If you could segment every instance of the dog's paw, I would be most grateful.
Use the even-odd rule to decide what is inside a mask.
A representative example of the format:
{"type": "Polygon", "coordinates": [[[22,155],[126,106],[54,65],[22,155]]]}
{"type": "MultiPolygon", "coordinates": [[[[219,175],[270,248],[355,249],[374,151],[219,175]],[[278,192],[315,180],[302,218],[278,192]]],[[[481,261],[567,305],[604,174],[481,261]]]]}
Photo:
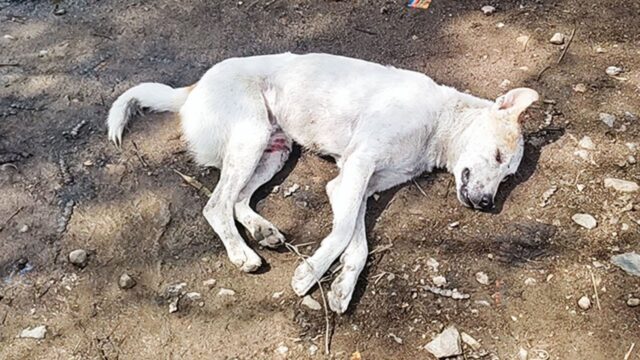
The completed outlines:
{"type": "Polygon", "coordinates": [[[313,268],[308,260],[300,264],[296,269],[293,276],[292,280],[291,285],[294,291],[298,296],[302,296],[306,294],[317,281],[317,277],[313,270],[313,268]]]}
{"type": "Polygon", "coordinates": [[[331,290],[327,294],[328,303],[330,308],[335,312],[339,314],[344,313],[347,309],[353,294],[355,287],[355,282],[350,281],[349,277],[347,277],[340,275],[334,281],[331,286],[331,290]]]}
{"type": "Polygon", "coordinates": [[[269,224],[264,226],[258,226],[252,233],[252,237],[262,246],[272,248],[276,248],[280,246],[285,243],[285,238],[275,226],[269,224]]]}
{"type": "Polygon", "coordinates": [[[257,270],[261,266],[262,262],[261,258],[252,250],[248,248],[244,249],[239,249],[232,251],[230,251],[228,255],[231,262],[243,271],[249,273],[257,270]]]}

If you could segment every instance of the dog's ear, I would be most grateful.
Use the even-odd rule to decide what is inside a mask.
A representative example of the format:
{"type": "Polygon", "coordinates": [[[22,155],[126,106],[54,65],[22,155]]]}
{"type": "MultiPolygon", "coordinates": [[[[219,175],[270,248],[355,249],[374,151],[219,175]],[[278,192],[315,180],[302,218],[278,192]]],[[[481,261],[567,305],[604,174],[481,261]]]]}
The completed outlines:
{"type": "Polygon", "coordinates": [[[517,120],[520,114],[530,106],[531,104],[539,99],[539,95],[536,91],[529,88],[517,88],[510,91],[504,95],[497,98],[495,103],[492,109],[503,118],[509,118],[517,120]]]}

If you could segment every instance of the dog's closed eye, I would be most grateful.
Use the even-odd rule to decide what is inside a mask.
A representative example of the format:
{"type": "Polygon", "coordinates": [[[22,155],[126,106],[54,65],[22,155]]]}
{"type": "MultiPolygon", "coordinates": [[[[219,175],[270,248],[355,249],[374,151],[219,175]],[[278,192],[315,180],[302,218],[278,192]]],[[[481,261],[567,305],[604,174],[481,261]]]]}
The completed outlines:
{"type": "Polygon", "coordinates": [[[503,162],[502,154],[500,150],[496,148],[495,159],[498,164],[502,164],[503,162]]]}

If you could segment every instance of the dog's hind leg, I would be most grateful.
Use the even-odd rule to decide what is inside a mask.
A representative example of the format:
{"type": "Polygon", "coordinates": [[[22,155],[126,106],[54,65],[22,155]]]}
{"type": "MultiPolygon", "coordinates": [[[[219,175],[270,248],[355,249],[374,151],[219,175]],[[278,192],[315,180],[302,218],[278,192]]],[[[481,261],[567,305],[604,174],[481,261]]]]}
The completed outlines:
{"type": "Polygon", "coordinates": [[[268,146],[265,151],[254,173],[239,195],[238,201],[235,205],[235,214],[236,218],[249,232],[254,239],[264,246],[271,247],[276,247],[284,243],[285,239],[278,229],[271,223],[255,212],[250,206],[251,195],[261,186],[270,180],[277,172],[281,170],[289,155],[291,150],[291,140],[286,137],[280,130],[271,135],[268,146]]]}
{"type": "Polygon", "coordinates": [[[347,247],[356,227],[359,212],[364,198],[368,183],[375,166],[365,153],[361,154],[354,152],[345,159],[339,176],[327,186],[334,218],[332,231],[322,242],[317,251],[296,268],[292,281],[292,286],[297,295],[303,296],[327,270],[331,264],[347,247]]]}
{"type": "Polygon", "coordinates": [[[246,272],[254,271],[260,267],[261,259],[252,249],[248,247],[240,235],[235,224],[234,215],[234,207],[238,200],[242,189],[248,184],[268,144],[271,132],[270,127],[266,119],[264,125],[259,118],[255,121],[239,119],[230,131],[222,164],[222,169],[220,179],[213,193],[203,211],[204,216],[223,242],[231,262],[246,272]]]}

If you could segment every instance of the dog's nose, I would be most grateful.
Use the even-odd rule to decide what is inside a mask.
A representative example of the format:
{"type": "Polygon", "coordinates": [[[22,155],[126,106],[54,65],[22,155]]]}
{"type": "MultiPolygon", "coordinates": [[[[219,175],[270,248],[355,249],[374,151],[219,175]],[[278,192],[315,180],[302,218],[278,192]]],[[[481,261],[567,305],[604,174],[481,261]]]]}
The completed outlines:
{"type": "Polygon", "coordinates": [[[493,208],[494,207],[493,200],[491,195],[483,195],[483,196],[478,204],[479,207],[483,210],[488,210],[493,208]]]}

